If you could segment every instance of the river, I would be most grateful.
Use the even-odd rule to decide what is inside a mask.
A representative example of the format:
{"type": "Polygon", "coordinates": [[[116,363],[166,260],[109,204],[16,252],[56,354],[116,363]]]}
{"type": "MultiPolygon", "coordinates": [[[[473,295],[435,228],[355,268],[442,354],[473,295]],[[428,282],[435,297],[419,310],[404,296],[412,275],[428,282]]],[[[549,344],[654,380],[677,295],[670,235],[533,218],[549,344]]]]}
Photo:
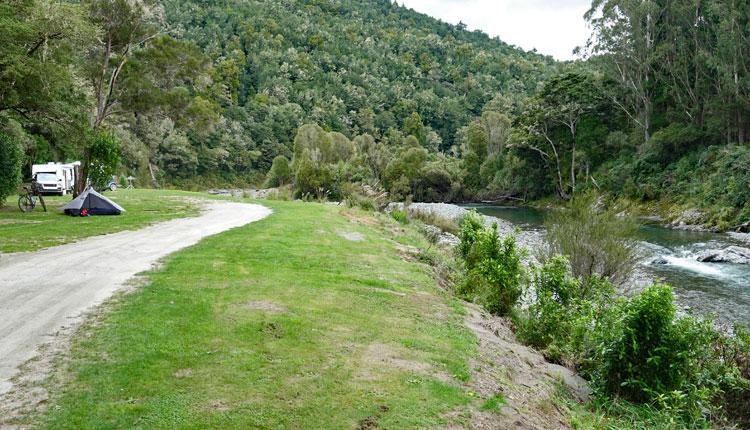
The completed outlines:
{"type": "MultiPolygon", "coordinates": [[[[652,224],[641,224],[638,233],[640,254],[638,283],[645,283],[657,278],[664,281],[673,287],[680,304],[702,314],[714,314],[721,322],[743,322],[750,321],[750,265],[744,264],[712,263],[699,262],[695,258],[696,254],[705,250],[723,249],[732,245],[747,247],[749,245],[724,234],[675,230],[652,224]]],[[[526,231],[543,232],[545,213],[531,208],[507,206],[481,205],[471,205],[480,213],[506,220],[526,231]]]]}

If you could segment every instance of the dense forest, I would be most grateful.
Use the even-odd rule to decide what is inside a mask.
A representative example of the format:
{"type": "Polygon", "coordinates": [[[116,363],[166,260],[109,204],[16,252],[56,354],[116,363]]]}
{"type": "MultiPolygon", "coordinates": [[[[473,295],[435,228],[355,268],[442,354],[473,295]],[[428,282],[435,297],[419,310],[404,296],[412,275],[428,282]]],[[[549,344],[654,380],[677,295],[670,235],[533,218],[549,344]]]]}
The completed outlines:
{"type": "MultiPolygon", "coordinates": [[[[0,4],[0,115],[2,166],[19,166],[24,177],[33,162],[84,159],[89,175],[117,173],[138,176],[140,185],[207,186],[213,184],[292,185],[298,195],[339,198],[359,183],[386,190],[395,198],[435,201],[562,198],[593,188],[627,199],[687,204],[707,209],[704,222],[726,229],[750,218],[750,120],[750,4],[738,0],[685,1],[595,0],[587,17],[594,33],[577,62],[561,63],[533,52],[526,52],[461,25],[450,25],[385,0],[286,0],[270,1],[86,0],[82,1],[12,0],[0,4]]],[[[15,186],[15,176],[3,182],[15,186]]]]}

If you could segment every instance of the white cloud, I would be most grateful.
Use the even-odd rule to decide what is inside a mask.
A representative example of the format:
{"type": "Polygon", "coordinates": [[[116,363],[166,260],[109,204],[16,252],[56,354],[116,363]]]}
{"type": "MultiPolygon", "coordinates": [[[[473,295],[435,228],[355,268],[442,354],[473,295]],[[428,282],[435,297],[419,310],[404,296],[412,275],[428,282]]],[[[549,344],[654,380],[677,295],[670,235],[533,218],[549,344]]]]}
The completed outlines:
{"type": "Polygon", "coordinates": [[[550,55],[560,60],[568,60],[574,58],[572,52],[575,47],[584,45],[591,31],[582,16],[590,8],[590,0],[398,0],[400,4],[450,23],[456,24],[460,21],[466,24],[469,30],[479,29],[506,42],[528,50],[536,49],[543,54],[550,55]]]}

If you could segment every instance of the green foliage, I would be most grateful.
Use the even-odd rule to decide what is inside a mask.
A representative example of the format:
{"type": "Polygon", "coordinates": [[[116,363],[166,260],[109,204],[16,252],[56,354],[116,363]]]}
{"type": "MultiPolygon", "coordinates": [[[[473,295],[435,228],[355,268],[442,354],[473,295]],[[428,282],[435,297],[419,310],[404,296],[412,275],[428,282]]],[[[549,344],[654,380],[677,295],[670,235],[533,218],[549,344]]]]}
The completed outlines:
{"type": "Polygon", "coordinates": [[[100,190],[106,187],[107,184],[116,173],[120,160],[120,144],[116,137],[110,132],[95,132],[90,136],[89,145],[88,176],[94,189],[100,190]]]}
{"type": "Polygon", "coordinates": [[[465,261],[469,258],[470,253],[484,227],[482,217],[472,208],[464,217],[461,223],[458,236],[459,238],[459,243],[456,249],[460,258],[465,261]]]}
{"type": "Polygon", "coordinates": [[[620,325],[608,335],[610,340],[604,343],[595,381],[599,389],[635,402],[652,402],[664,408],[673,408],[677,414],[693,415],[697,419],[701,418],[702,410],[719,391],[707,378],[705,364],[713,354],[712,347],[715,335],[709,323],[699,321],[689,316],[677,317],[672,289],[667,285],[653,284],[631,299],[623,307],[620,325]]]}
{"type": "Polygon", "coordinates": [[[548,359],[568,365],[575,365],[585,360],[592,337],[592,330],[601,325],[606,316],[606,307],[611,304],[611,298],[614,294],[614,288],[608,281],[595,277],[591,279],[585,284],[571,275],[569,261],[564,257],[556,255],[542,266],[534,269],[530,285],[534,297],[528,307],[521,312],[516,322],[518,339],[543,351],[548,359]]]}
{"type": "Polygon", "coordinates": [[[503,395],[498,393],[486,399],[480,407],[480,410],[485,411],[492,411],[499,412],[503,409],[501,408],[507,404],[507,402],[503,395]]]}
{"type": "Polygon", "coordinates": [[[524,253],[517,248],[515,238],[509,235],[504,240],[500,239],[497,230],[497,224],[493,224],[490,228],[478,227],[474,218],[470,213],[464,220],[460,234],[459,255],[466,255],[463,259],[466,270],[466,277],[464,281],[459,287],[458,294],[478,303],[485,307],[491,313],[503,316],[509,315],[521,295],[525,276],[525,270],[521,262],[524,253]]]}
{"type": "Polygon", "coordinates": [[[409,218],[406,212],[407,211],[396,210],[392,210],[391,213],[391,217],[395,220],[399,222],[401,224],[408,224],[409,222],[409,218]]]}
{"type": "Polygon", "coordinates": [[[269,170],[266,181],[266,186],[271,187],[279,187],[290,183],[293,179],[292,172],[288,159],[284,155],[280,155],[274,158],[271,169],[269,170]]]}
{"type": "Polygon", "coordinates": [[[6,198],[15,192],[21,180],[21,167],[23,154],[21,146],[17,140],[1,132],[0,133],[0,206],[4,205],[6,198]]]}
{"type": "Polygon", "coordinates": [[[595,275],[617,284],[626,281],[632,273],[636,259],[636,250],[633,236],[637,228],[635,221],[626,217],[620,217],[614,207],[602,207],[602,201],[594,192],[575,196],[567,208],[554,211],[546,220],[547,234],[545,238],[548,245],[543,258],[551,258],[558,254],[565,255],[570,261],[573,275],[579,279],[587,280],[595,275]]]}

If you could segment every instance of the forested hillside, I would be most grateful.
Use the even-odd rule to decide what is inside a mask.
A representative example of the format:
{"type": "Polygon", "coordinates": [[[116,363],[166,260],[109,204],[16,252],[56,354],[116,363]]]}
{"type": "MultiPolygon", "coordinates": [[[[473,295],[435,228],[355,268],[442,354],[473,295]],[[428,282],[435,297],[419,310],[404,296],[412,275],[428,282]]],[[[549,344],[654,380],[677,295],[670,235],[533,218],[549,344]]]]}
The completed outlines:
{"type": "Polygon", "coordinates": [[[141,185],[207,186],[211,184],[292,185],[295,194],[339,198],[361,183],[388,191],[394,199],[436,200],[568,198],[589,188],[631,199],[664,201],[708,209],[701,221],[727,229],[750,218],[750,150],[747,145],[750,107],[750,5],[733,0],[662,2],[595,0],[587,17],[594,31],[580,61],[562,64],[535,53],[524,52],[479,32],[447,24],[384,0],[268,1],[88,0],[73,2],[42,0],[8,0],[0,6],[0,123],[4,135],[3,164],[10,166],[22,159],[26,175],[31,162],[83,158],[90,176],[104,177],[112,173],[136,175],[141,185]]]}
{"type": "MultiPolygon", "coordinates": [[[[67,65],[75,69],[65,77],[78,100],[63,99],[64,93],[47,94],[42,82],[29,81],[40,88],[23,88],[11,81],[5,87],[21,97],[19,105],[2,108],[4,128],[25,128],[7,132],[23,142],[29,162],[78,156],[82,149],[76,142],[87,128],[110,130],[122,148],[122,169],[166,183],[183,181],[199,176],[213,180],[254,182],[265,176],[275,155],[291,156],[294,137],[299,126],[310,122],[350,138],[367,133],[378,141],[398,147],[406,136],[414,135],[428,150],[449,152],[456,141],[456,133],[500,93],[512,97],[532,95],[550,70],[552,59],[521,51],[480,33],[448,25],[381,0],[336,2],[322,1],[84,1],[79,5],[41,0],[15,0],[3,11],[5,19],[24,27],[27,38],[13,41],[19,63],[34,60],[62,73],[67,65]],[[54,124],[49,124],[51,105],[58,103],[79,116],[56,110],[54,124]],[[47,52],[29,49],[40,40],[47,52]],[[94,94],[88,105],[80,103],[93,88],[94,94]],[[108,36],[114,36],[114,46],[107,47],[108,36]],[[48,52],[60,55],[50,59],[48,52]],[[83,118],[94,115],[88,123],[83,118]]],[[[7,40],[13,40],[12,28],[8,28],[7,40]]]]}

